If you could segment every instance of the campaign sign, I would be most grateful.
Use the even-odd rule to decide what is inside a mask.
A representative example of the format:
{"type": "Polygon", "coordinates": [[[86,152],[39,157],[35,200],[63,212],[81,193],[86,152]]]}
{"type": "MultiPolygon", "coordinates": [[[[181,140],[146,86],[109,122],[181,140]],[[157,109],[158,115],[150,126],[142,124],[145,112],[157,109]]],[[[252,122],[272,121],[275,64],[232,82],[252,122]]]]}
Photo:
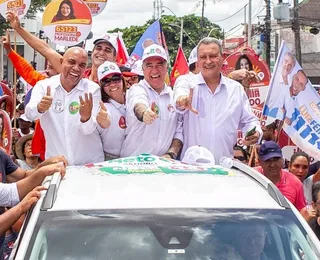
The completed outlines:
{"type": "Polygon", "coordinates": [[[5,13],[8,11],[12,11],[17,14],[18,18],[20,19],[24,17],[28,11],[28,10],[30,6],[31,0],[0,0],[0,12],[3,17],[6,17],[5,13]]]}
{"type": "Polygon", "coordinates": [[[100,14],[103,11],[107,4],[108,0],[84,0],[84,1],[87,5],[89,8],[91,12],[92,16],[96,16],[100,14]]]}
{"type": "Polygon", "coordinates": [[[239,51],[228,56],[225,60],[226,67],[225,65],[222,72],[225,76],[226,75],[235,70],[243,69],[247,69],[249,71],[253,71],[257,74],[258,78],[250,82],[250,87],[269,86],[271,76],[270,71],[265,61],[258,56],[253,49],[248,47],[243,48],[239,49],[239,51]]]}
{"type": "Polygon", "coordinates": [[[2,147],[6,152],[9,156],[11,154],[12,142],[12,132],[11,121],[7,112],[1,109],[0,110],[0,147],[2,147]]]}
{"type": "Polygon", "coordinates": [[[43,29],[48,38],[53,42],[60,45],[67,46],[72,46],[77,44],[85,40],[89,34],[91,30],[92,24],[92,16],[89,7],[81,0],[52,0],[47,6],[44,12],[43,17],[42,23],[43,29]]]}
{"type": "Polygon", "coordinates": [[[0,109],[5,110],[8,114],[10,118],[12,118],[14,113],[14,106],[12,97],[7,95],[4,95],[0,97],[0,109]]]}

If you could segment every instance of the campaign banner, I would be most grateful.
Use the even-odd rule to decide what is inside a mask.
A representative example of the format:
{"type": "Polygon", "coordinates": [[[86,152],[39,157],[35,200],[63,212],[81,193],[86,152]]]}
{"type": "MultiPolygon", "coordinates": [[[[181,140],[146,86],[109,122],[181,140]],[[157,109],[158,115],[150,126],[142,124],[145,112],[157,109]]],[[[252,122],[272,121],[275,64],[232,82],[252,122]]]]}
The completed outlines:
{"type": "Polygon", "coordinates": [[[137,43],[134,49],[125,65],[127,67],[132,68],[132,67],[136,61],[141,59],[145,48],[153,44],[157,44],[161,46],[165,49],[167,50],[164,34],[163,34],[159,20],[156,20],[155,22],[150,25],[140,38],[137,43]]]}
{"type": "Polygon", "coordinates": [[[209,165],[207,166],[203,165],[199,166],[188,165],[176,160],[168,159],[153,155],[149,154],[141,154],[141,155],[123,158],[116,159],[96,164],[89,164],[85,166],[90,167],[97,167],[97,173],[118,174],[151,174],[155,173],[172,174],[192,173],[203,174],[230,175],[232,175],[231,170],[218,166],[209,165]]]}
{"type": "Polygon", "coordinates": [[[43,16],[42,24],[44,32],[49,39],[53,42],[60,45],[67,46],[72,46],[77,44],[85,40],[89,34],[91,30],[92,24],[92,16],[89,7],[81,0],[54,0],[49,3],[45,9],[43,16]]]}
{"type": "MultiPolygon", "coordinates": [[[[259,57],[252,48],[246,47],[242,47],[236,52],[230,55],[225,59],[223,68],[222,73],[226,76],[234,70],[245,69],[249,71],[253,71],[257,74],[257,78],[251,81],[246,82],[238,81],[240,84],[250,87],[245,89],[247,95],[249,100],[250,105],[254,113],[260,120],[262,127],[270,123],[266,116],[262,116],[262,112],[267,94],[271,76],[270,71],[267,65],[264,60],[259,57]]],[[[243,133],[240,131],[238,131],[237,145],[243,146],[243,133]]]]}
{"type": "Polygon", "coordinates": [[[0,12],[3,17],[6,17],[6,14],[4,14],[8,11],[11,11],[17,14],[18,18],[20,19],[24,17],[27,13],[29,9],[31,1],[32,0],[0,0],[0,12]]]}
{"type": "Polygon", "coordinates": [[[8,155],[11,155],[12,141],[12,130],[11,121],[9,116],[5,110],[1,109],[0,110],[0,147],[3,148],[8,155]]]}
{"type": "Polygon", "coordinates": [[[263,115],[276,119],[284,120],[283,128],[294,144],[314,158],[320,161],[320,97],[292,53],[283,41],[278,56],[275,66],[268,93],[263,111],[263,115]]]}
{"type": "Polygon", "coordinates": [[[271,75],[268,66],[263,59],[258,56],[252,48],[247,47],[243,47],[236,52],[230,55],[225,59],[223,68],[222,73],[226,76],[232,71],[241,69],[245,69],[249,71],[253,71],[257,74],[258,78],[249,82],[250,87],[260,87],[265,86],[265,87],[269,86],[271,75]]]}
{"type": "Polygon", "coordinates": [[[92,16],[96,16],[98,15],[103,11],[107,4],[108,0],[83,0],[87,5],[89,8],[91,12],[92,16]]]}

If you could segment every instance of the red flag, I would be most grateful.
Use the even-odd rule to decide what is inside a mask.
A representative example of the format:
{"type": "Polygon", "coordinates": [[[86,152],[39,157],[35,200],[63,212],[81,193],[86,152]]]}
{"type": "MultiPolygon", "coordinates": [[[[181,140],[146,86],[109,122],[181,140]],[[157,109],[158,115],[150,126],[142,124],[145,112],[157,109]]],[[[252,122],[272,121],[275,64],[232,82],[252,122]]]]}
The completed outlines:
{"type": "Polygon", "coordinates": [[[189,71],[187,60],[185,56],[181,47],[180,45],[179,47],[175,61],[173,68],[171,72],[171,77],[170,75],[171,81],[171,85],[174,86],[174,84],[177,78],[181,75],[187,74],[189,71]]]}
{"type": "Polygon", "coordinates": [[[117,40],[118,49],[116,62],[119,64],[125,64],[127,61],[129,57],[128,53],[123,40],[121,35],[118,35],[117,40]]]}

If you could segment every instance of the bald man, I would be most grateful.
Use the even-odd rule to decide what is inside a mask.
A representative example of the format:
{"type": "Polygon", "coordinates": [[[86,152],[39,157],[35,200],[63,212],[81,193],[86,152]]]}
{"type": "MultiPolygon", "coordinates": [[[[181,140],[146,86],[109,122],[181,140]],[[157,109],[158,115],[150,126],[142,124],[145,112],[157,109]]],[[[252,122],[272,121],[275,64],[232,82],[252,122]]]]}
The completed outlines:
{"type": "Polygon", "coordinates": [[[28,118],[33,121],[39,119],[45,135],[46,143],[46,158],[56,155],[64,155],[68,161],[70,165],[82,165],[88,163],[93,163],[100,162],[104,160],[103,150],[101,140],[96,128],[97,124],[95,119],[99,109],[99,102],[101,99],[101,94],[99,85],[87,79],[83,78],[87,65],[88,57],[86,51],[78,47],[69,48],[61,59],[61,73],[50,78],[40,81],[35,86],[30,101],[26,107],[25,112],[28,118]]]}

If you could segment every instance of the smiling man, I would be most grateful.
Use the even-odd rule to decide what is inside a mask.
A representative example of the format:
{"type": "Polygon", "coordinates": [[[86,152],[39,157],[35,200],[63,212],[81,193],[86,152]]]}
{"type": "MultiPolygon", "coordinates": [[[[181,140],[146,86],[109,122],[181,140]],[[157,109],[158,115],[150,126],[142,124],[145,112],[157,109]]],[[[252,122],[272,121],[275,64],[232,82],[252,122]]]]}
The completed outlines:
{"type": "Polygon", "coordinates": [[[97,124],[95,120],[99,107],[99,102],[101,99],[100,87],[95,83],[83,77],[87,65],[88,57],[86,51],[78,47],[74,47],[67,50],[61,62],[61,74],[52,77],[38,82],[34,88],[30,101],[26,107],[26,114],[29,119],[35,120],[40,118],[40,122],[43,129],[46,141],[46,157],[63,154],[67,159],[70,165],[82,165],[88,163],[100,162],[104,160],[102,145],[99,134],[96,128],[97,124]]]}
{"type": "Polygon", "coordinates": [[[221,73],[221,69],[223,64],[222,47],[219,41],[213,38],[207,37],[200,41],[197,48],[197,66],[201,73],[192,76],[187,79],[178,81],[174,89],[174,97],[175,103],[179,111],[184,114],[183,126],[184,132],[184,144],[181,157],[183,158],[185,151],[191,146],[196,145],[200,145],[210,150],[214,156],[217,163],[220,159],[222,156],[233,157],[233,147],[237,140],[237,131],[239,127],[245,133],[255,127],[256,131],[250,131],[253,133],[246,138],[246,145],[251,145],[257,142],[262,133],[258,119],[254,115],[251,109],[248,98],[241,84],[231,79],[224,77],[221,73]]]}
{"type": "Polygon", "coordinates": [[[178,114],[175,110],[173,100],[173,92],[171,88],[165,84],[165,79],[168,67],[167,62],[168,57],[166,51],[159,45],[153,44],[145,48],[142,56],[144,79],[128,90],[127,95],[127,103],[126,118],[127,122],[126,137],[122,147],[120,156],[123,157],[148,153],[160,156],[164,156],[175,159],[179,153],[182,146],[182,123],[178,118],[178,114]]]}

